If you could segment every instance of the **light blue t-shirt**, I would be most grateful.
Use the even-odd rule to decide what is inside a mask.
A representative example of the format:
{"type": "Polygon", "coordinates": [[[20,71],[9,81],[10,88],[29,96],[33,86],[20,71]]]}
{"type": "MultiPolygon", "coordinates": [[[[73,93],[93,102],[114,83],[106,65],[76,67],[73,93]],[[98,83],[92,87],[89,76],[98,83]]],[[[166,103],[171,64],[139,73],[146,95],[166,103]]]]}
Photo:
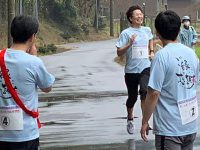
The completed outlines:
{"type": "MultiPolygon", "coordinates": [[[[38,105],[38,93],[37,91],[38,87],[41,88],[45,88],[49,87],[53,84],[55,79],[46,69],[42,61],[42,60],[37,57],[18,50],[7,49],[5,55],[5,63],[8,70],[8,75],[10,76],[10,80],[13,86],[16,90],[18,94],[18,95],[28,109],[31,110],[37,111],[38,105]]],[[[39,132],[37,124],[36,119],[35,119],[23,112],[23,124],[24,130],[0,131],[0,141],[19,142],[23,141],[27,141],[35,139],[39,137],[39,132]]],[[[14,101],[6,88],[4,80],[0,70],[0,108],[9,106],[13,106],[16,105],[14,101]]]]}
{"type": "MultiPolygon", "coordinates": [[[[123,47],[127,45],[132,35],[135,34],[137,35],[133,44],[133,46],[147,46],[148,48],[149,43],[149,39],[150,41],[153,37],[152,32],[151,34],[151,29],[148,27],[141,26],[140,28],[136,28],[130,27],[122,31],[118,40],[116,44],[116,47],[120,48],[123,47]]],[[[150,67],[150,62],[149,58],[133,58],[132,55],[132,47],[130,47],[126,52],[125,54],[126,58],[125,73],[140,73],[146,68],[150,67]]],[[[135,52],[135,50],[133,47],[133,52],[135,52]]],[[[146,50],[148,51],[148,49],[146,50]]],[[[150,52],[146,52],[148,53],[150,52]]]]}
{"type": "Polygon", "coordinates": [[[197,124],[196,120],[193,121],[182,126],[181,114],[179,110],[178,103],[179,101],[190,99],[196,96],[196,88],[198,80],[199,73],[199,63],[198,59],[196,55],[192,49],[180,43],[170,43],[156,53],[155,57],[152,62],[149,82],[148,86],[155,90],[161,92],[153,115],[154,132],[156,135],[175,136],[181,136],[191,134],[197,132],[197,124]]]}

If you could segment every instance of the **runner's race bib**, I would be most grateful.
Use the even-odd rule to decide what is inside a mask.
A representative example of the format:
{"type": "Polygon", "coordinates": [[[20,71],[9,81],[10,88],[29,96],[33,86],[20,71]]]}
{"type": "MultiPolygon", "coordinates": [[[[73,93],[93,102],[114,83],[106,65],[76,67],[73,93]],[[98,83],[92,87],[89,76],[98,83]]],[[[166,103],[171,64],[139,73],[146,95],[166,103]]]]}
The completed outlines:
{"type": "Polygon", "coordinates": [[[137,58],[148,58],[148,46],[146,45],[138,46],[140,45],[132,45],[132,59],[137,58]]]}
{"type": "Polygon", "coordinates": [[[185,100],[179,101],[178,103],[178,107],[180,112],[182,123],[182,125],[184,125],[193,121],[197,119],[198,115],[198,105],[196,95],[195,97],[185,100]]]}
{"type": "Polygon", "coordinates": [[[23,114],[22,109],[17,106],[7,106],[5,107],[0,107],[0,130],[23,130],[23,114]]]}

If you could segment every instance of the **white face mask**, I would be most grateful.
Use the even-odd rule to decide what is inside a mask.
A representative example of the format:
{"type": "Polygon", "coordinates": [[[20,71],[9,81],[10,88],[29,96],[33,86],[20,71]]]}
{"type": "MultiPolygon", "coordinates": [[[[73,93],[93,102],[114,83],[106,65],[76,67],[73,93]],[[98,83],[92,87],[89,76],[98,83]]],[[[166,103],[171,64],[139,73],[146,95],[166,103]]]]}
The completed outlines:
{"type": "Polygon", "coordinates": [[[188,27],[190,25],[190,21],[185,21],[183,24],[188,27]]]}

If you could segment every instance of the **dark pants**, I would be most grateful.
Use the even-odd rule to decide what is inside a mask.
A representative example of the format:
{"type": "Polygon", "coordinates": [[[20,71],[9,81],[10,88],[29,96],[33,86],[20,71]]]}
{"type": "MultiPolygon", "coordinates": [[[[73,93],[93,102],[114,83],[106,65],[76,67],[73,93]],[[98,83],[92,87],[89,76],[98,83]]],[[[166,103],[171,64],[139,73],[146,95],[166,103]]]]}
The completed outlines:
{"type": "Polygon", "coordinates": [[[155,140],[155,142],[156,150],[193,150],[193,144],[196,137],[196,133],[192,134],[183,136],[164,136],[156,135],[155,140]]]}
{"type": "Polygon", "coordinates": [[[37,139],[29,141],[21,142],[8,142],[0,141],[0,150],[38,150],[39,146],[39,138],[37,138],[37,139]]]}
{"type": "Polygon", "coordinates": [[[128,93],[128,98],[126,104],[127,108],[133,108],[133,107],[135,104],[137,100],[138,94],[138,86],[140,86],[139,92],[141,100],[145,100],[147,92],[148,84],[150,73],[150,68],[148,68],[144,69],[141,73],[126,73],[125,76],[125,82],[127,87],[128,93]]]}

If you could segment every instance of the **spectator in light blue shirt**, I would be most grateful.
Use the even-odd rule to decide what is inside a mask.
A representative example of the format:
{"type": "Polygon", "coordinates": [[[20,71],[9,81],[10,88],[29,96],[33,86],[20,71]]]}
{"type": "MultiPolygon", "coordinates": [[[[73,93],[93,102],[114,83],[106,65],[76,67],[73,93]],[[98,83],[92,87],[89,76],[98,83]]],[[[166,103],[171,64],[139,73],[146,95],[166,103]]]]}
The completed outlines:
{"type": "MultiPolygon", "coordinates": [[[[51,91],[55,78],[48,72],[41,59],[36,56],[37,50],[35,46],[36,34],[38,30],[39,24],[36,18],[29,16],[16,16],[13,20],[11,26],[11,34],[13,38],[13,43],[10,48],[6,50],[4,59],[5,63],[11,83],[19,97],[22,102],[28,110],[32,111],[37,112],[38,106],[38,88],[47,93],[51,91]]],[[[39,146],[39,132],[37,119],[24,112],[22,108],[16,104],[11,94],[6,85],[1,70],[0,73],[0,150],[37,150],[39,146]]]]}
{"type": "Polygon", "coordinates": [[[179,16],[174,12],[169,10],[164,12],[159,13],[155,21],[155,26],[157,34],[162,42],[164,47],[156,53],[151,65],[150,77],[149,79],[147,96],[145,100],[144,113],[142,121],[141,136],[145,142],[147,141],[147,137],[149,130],[149,126],[148,122],[153,112],[153,131],[155,135],[155,142],[156,150],[193,150],[193,143],[195,139],[197,130],[198,105],[197,100],[197,83],[199,80],[199,61],[194,51],[190,48],[178,42],[177,39],[181,24],[181,20],[179,16]]]}

